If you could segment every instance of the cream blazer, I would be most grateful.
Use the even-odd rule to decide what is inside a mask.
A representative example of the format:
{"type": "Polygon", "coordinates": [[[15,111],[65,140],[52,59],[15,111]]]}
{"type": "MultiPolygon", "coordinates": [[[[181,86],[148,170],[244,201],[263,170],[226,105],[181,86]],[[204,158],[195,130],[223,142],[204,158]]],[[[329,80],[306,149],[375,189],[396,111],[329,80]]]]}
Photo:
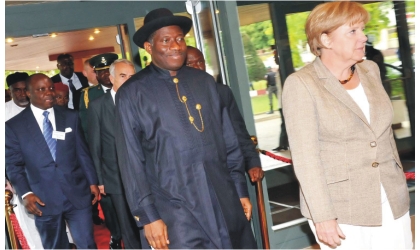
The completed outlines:
{"type": "Polygon", "coordinates": [[[370,105],[370,124],[367,120],[360,108],[332,74],[317,57],[314,62],[289,76],[286,80],[283,91],[282,98],[283,109],[290,146],[294,169],[300,185],[300,201],[302,214],[315,222],[320,222],[333,219],[338,219],[338,223],[365,226],[381,225],[382,217],[380,183],[383,185],[395,219],[405,214],[409,209],[409,198],[405,177],[397,150],[391,127],[393,112],[392,104],[382,85],[378,67],[374,62],[366,60],[356,65],[356,69],[370,105]]]}

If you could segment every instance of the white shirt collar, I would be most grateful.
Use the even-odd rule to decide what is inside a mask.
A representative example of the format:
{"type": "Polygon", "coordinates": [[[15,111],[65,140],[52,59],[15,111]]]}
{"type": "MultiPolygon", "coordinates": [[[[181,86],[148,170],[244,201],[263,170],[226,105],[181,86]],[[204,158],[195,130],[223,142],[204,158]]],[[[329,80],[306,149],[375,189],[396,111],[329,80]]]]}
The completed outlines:
{"type": "Polygon", "coordinates": [[[116,92],[112,87],[110,92],[114,102],[114,106],[115,104],[115,98],[116,92]]]}

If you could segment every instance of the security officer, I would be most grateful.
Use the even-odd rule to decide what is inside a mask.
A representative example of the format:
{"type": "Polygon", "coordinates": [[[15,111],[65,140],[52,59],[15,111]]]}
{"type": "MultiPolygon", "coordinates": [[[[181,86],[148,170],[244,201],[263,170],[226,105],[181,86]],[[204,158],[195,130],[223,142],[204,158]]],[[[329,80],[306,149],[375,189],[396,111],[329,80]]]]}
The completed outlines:
{"type": "MultiPolygon", "coordinates": [[[[87,138],[88,125],[87,110],[89,107],[89,103],[103,95],[113,86],[109,78],[109,67],[114,61],[118,59],[118,55],[113,53],[105,53],[92,57],[89,61],[90,64],[94,69],[99,84],[94,86],[89,87],[82,90],[82,97],[80,100],[79,111],[79,115],[84,133],[86,140],[87,138]]],[[[111,199],[108,195],[101,195],[100,205],[101,205],[105,218],[105,224],[111,233],[110,249],[121,249],[121,240],[122,236],[115,209],[111,199]]]]}
{"type": "Polygon", "coordinates": [[[88,61],[94,69],[99,84],[94,86],[87,87],[82,90],[82,96],[80,100],[79,109],[79,114],[83,129],[86,140],[87,138],[87,110],[90,102],[103,95],[109,90],[112,88],[112,84],[109,78],[109,67],[114,61],[118,59],[118,55],[113,53],[105,53],[94,56],[88,61]]]}

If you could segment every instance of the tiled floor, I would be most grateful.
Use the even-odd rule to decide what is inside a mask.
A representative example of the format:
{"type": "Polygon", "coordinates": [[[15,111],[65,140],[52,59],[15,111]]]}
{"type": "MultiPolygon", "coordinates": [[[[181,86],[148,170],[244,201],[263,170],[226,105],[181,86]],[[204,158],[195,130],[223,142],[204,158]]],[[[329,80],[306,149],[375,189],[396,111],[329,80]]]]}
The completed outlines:
{"type": "MultiPolygon", "coordinates": [[[[411,218],[411,226],[412,230],[413,244],[413,249],[415,249],[415,215],[412,215],[411,218]]],[[[307,248],[304,249],[320,249],[319,245],[317,244],[315,244],[311,246],[307,248]]]]}

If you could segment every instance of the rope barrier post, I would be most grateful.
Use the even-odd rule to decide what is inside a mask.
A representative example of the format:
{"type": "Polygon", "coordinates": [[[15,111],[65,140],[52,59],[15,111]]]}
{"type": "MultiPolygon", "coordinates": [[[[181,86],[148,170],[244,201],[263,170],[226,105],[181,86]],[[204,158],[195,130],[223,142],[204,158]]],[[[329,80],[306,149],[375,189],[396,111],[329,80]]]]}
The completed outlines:
{"type": "MultiPolygon", "coordinates": [[[[269,239],[268,228],[267,223],[265,206],[264,199],[262,183],[262,180],[259,180],[256,184],[255,188],[256,188],[257,207],[261,233],[263,249],[270,249],[269,239]]],[[[251,139],[256,147],[257,147],[258,143],[258,140],[256,136],[252,135],[251,139]]],[[[260,150],[256,148],[257,149],[255,151],[260,152],[260,150]]]]}
{"type": "Polygon", "coordinates": [[[265,206],[264,201],[263,193],[262,180],[257,181],[256,190],[257,203],[258,211],[262,240],[263,249],[270,249],[270,248],[267,223],[265,206]]]}
{"type": "Polygon", "coordinates": [[[5,192],[5,210],[6,222],[10,240],[12,249],[18,249],[18,243],[13,227],[10,217],[11,214],[14,214],[13,209],[13,205],[10,203],[12,198],[13,198],[13,193],[9,190],[6,189],[5,192]]]}

